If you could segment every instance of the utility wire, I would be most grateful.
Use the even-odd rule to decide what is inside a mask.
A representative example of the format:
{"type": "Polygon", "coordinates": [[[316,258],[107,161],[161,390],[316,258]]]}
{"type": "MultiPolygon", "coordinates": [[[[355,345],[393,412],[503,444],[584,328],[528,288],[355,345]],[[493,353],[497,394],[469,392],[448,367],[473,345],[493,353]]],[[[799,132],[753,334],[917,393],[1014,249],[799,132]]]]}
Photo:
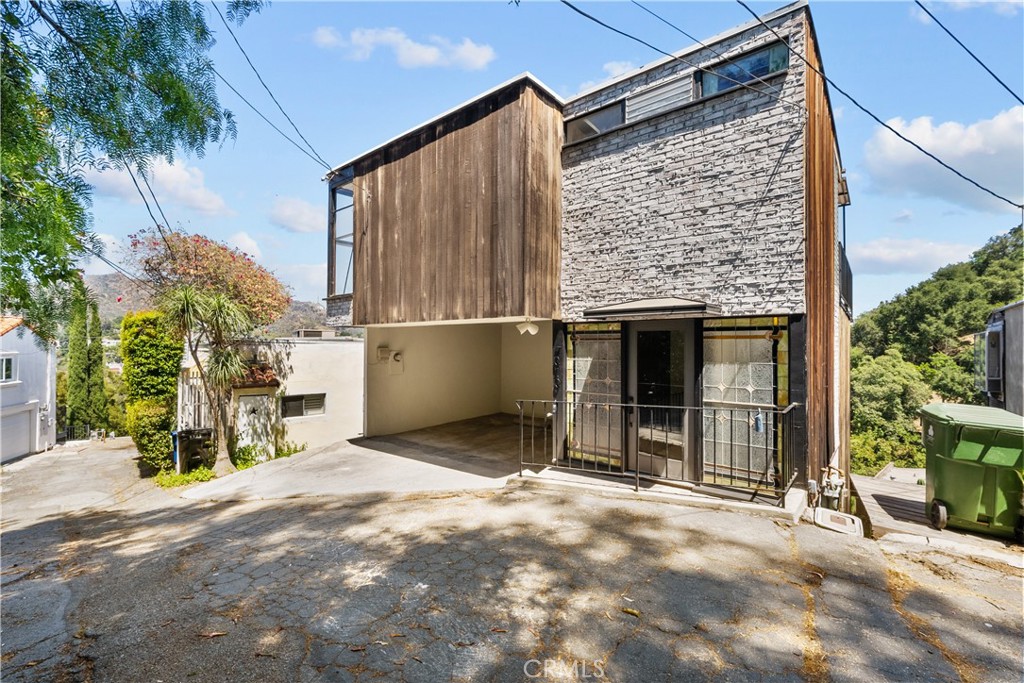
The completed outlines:
{"type": "Polygon", "coordinates": [[[260,83],[281,112],[301,139],[313,154],[323,165],[328,166],[327,162],[322,157],[305,137],[277,99],[263,79],[260,73],[251,60],[222,13],[216,3],[211,1],[212,5],[240,51],[255,74],[260,83]]]}
{"type": "Polygon", "coordinates": [[[84,249],[93,256],[97,258],[136,285],[149,289],[152,293],[157,293],[157,289],[150,283],[134,275],[118,264],[104,256],[101,252],[88,248],[84,249]]]}
{"type": "Polygon", "coordinates": [[[153,213],[149,203],[138,182],[135,175],[132,171],[130,165],[126,160],[122,159],[122,163],[124,163],[125,168],[129,174],[138,193],[142,199],[146,208],[164,243],[172,260],[176,260],[176,255],[167,237],[163,228],[153,213]]]}
{"type": "MultiPolygon", "coordinates": [[[[814,66],[802,55],[788,46],[789,51],[800,59],[813,71],[821,76],[824,80],[838,92],[844,96],[859,109],[880,125],[940,165],[975,187],[1000,200],[1018,209],[1024,209],[1024,205],[1019,204],[992,190],[964,174],[918,144],[891,127],[840,87],[821,70],[814,66]]],[[[778,33],[764,22],[743,0],[735,0],[763,26],[781,39],[778,33]]]]}
{"type": "Polygon", "coordinates": [[[774,90],[776,89],[781,92],[781,86],[773,86],[761,77],[756,75],[744,67],[738,62],[733,59],[727,58],[721,53],[647,7],[636,0],[631,0],[632,3],[658,20],[667,25],[710,52],[727,63],[735,66],[750,76],[755,80],[774,90]]]}
{"type": "Polygon", "coordinates": [[[1016,93],[1002,80],[978,57],[927,9],[919,0],[915,0],[915,4],[922,10],[963,49],[986,71],[1012,96],[1021,104],[1024,105],[1024,100],[1016,93]]]}
{"type": "MultiPolygon", "coordinates": [[[[559,0],[565,5],[577,13],[595,23],[613,32],[643,45],[663,55],[680,62],[695,69],[704,70],[703,68],[692,62],[661,49],[642,39],[612,26],[577,7],[567,0],[559,0]]],[[[776,92],[770,92],[761,90],[752,86],[746,82],[712,71],[715,75],[722,79],[760,94],[775,97],[781,102],[797,108],[802,112],[806,108],[801,104],[782,97],[776,92]]]]}
{"type": "Polygon", "coordinates": [[[331,167],[323,161],[317,158],[287,135],[271,121],[257,108],[247,99],[225,78],[211,64],[211,68],[216,76],[244,102],[251,109],[280,135],[294,146],[301,152],[318,164],[330,171],[331,167]]]}

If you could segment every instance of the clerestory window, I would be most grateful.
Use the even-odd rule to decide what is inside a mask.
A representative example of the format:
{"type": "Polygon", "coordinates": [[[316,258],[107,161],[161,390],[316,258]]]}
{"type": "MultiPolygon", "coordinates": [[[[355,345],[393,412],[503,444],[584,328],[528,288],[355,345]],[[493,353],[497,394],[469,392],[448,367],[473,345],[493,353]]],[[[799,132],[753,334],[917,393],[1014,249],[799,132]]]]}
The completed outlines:
{"type": "Polygon", "coordinates": [[[789,46],[782,41],[760,50],[754,51],[711,67],[696,72],[694,76],[696,97],[705,97],[746,83],[758,79],[773,75],[788,68],[789,60],[789,46]]]}

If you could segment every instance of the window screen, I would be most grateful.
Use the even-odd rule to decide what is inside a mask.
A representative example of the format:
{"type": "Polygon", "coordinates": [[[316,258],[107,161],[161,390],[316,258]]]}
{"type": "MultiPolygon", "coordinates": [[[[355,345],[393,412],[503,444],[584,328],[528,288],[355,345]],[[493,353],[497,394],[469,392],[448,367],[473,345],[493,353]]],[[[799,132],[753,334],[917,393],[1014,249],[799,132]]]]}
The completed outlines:
{"type": "Polygon", "coordinates": [[[325,394],[298,395],[281,397],[281,414],[283,418],[287,418],[321,414],[325,413],[325,394]]]}

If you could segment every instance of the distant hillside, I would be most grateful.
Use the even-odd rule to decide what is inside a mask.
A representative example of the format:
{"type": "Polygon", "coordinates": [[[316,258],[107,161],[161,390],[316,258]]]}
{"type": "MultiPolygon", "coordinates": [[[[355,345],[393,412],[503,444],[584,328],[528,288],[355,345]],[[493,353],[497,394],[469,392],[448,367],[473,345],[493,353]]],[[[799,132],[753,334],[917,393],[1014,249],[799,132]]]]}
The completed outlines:
{"type": "MultiPolygon", "coordinates": [[[[121,319],[127,312],[143,310],[153,307],[153,303],[147,291],[121,274],[116,273],[104,275],[85,275],[85,283],[97,301],[104,337],[118,337],[121,319]]],[[[326,312],[323,306],[315,302],[293,301],[282,317],[267,328],[265,334],[271,337],[290,336],[298,329],[330,329],[325,324],[326,312]]]]}
{"type": "Polygon", "coordinates": [[[994,237],[966,261],[942,267],[930,277],[890,300],[859,316],[853,325],[853,343],[861,347],[872,357],[880,356],[889,347],[898,344],[904,357],[915,364],[925,363],[935,353],[955,355],[962,347],[961,337],[980,331],[991,310],[1024,298],[1021,269],[1024,265],[1024,242],[1020,225],[1005,234],[994,237]]]}
{"type": "Polygon", "coordinates": [[[84,279],[87,287],[98,302],[100,318],[104,336],[111,337],[117,336],[121,320],[127,312],[147,309],[153,307],[148,291],[118,272],[104,275],[86,275],[84,279]]]}
{"type": "Polygon", "coordinates": [[[266,335],[272,337],[291,336],[297,329],[332,329],[325,325],[326,309],[317,302],[293,301],[282,317],[267,328],[266,335]]]}

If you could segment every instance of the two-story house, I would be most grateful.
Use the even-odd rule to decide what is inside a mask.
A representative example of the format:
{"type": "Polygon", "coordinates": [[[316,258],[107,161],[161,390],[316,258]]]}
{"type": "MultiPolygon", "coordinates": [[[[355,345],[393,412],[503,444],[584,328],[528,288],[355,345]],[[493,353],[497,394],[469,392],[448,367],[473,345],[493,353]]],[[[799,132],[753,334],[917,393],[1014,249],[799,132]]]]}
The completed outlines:
{"type": "MultiPolygon", "coordinates": [[[[810,10],[801,1],[734,29],[564,100],[530,74],[521,75],[337,167],[329,173],[328,315],[336,323],[366,327],[365,434],[388,434],[494,413],[517,413],[524,400],[541,399],[540,413],[553,428],[553,463],[588,463],[599,469],[705,486],[752,487],[777,491],[818,478],[827,465],[848,471],[850,276],[843,250],[842,206],[848,203],[828,93],[823,78],[800,58],[820,66],[810,10]]],[[[527,402],[526,417],[537,420],[538,404],[527,402]]]]}
{"type": "Polygon", "coordinates": [[[24,324],[22,318],[14,316],[0,316],[0,462],[4,462],[29,454],[46,450],[53,447],[56,441],[56,355],[54,345],[41,341],[32,329],[24,324]]]}

